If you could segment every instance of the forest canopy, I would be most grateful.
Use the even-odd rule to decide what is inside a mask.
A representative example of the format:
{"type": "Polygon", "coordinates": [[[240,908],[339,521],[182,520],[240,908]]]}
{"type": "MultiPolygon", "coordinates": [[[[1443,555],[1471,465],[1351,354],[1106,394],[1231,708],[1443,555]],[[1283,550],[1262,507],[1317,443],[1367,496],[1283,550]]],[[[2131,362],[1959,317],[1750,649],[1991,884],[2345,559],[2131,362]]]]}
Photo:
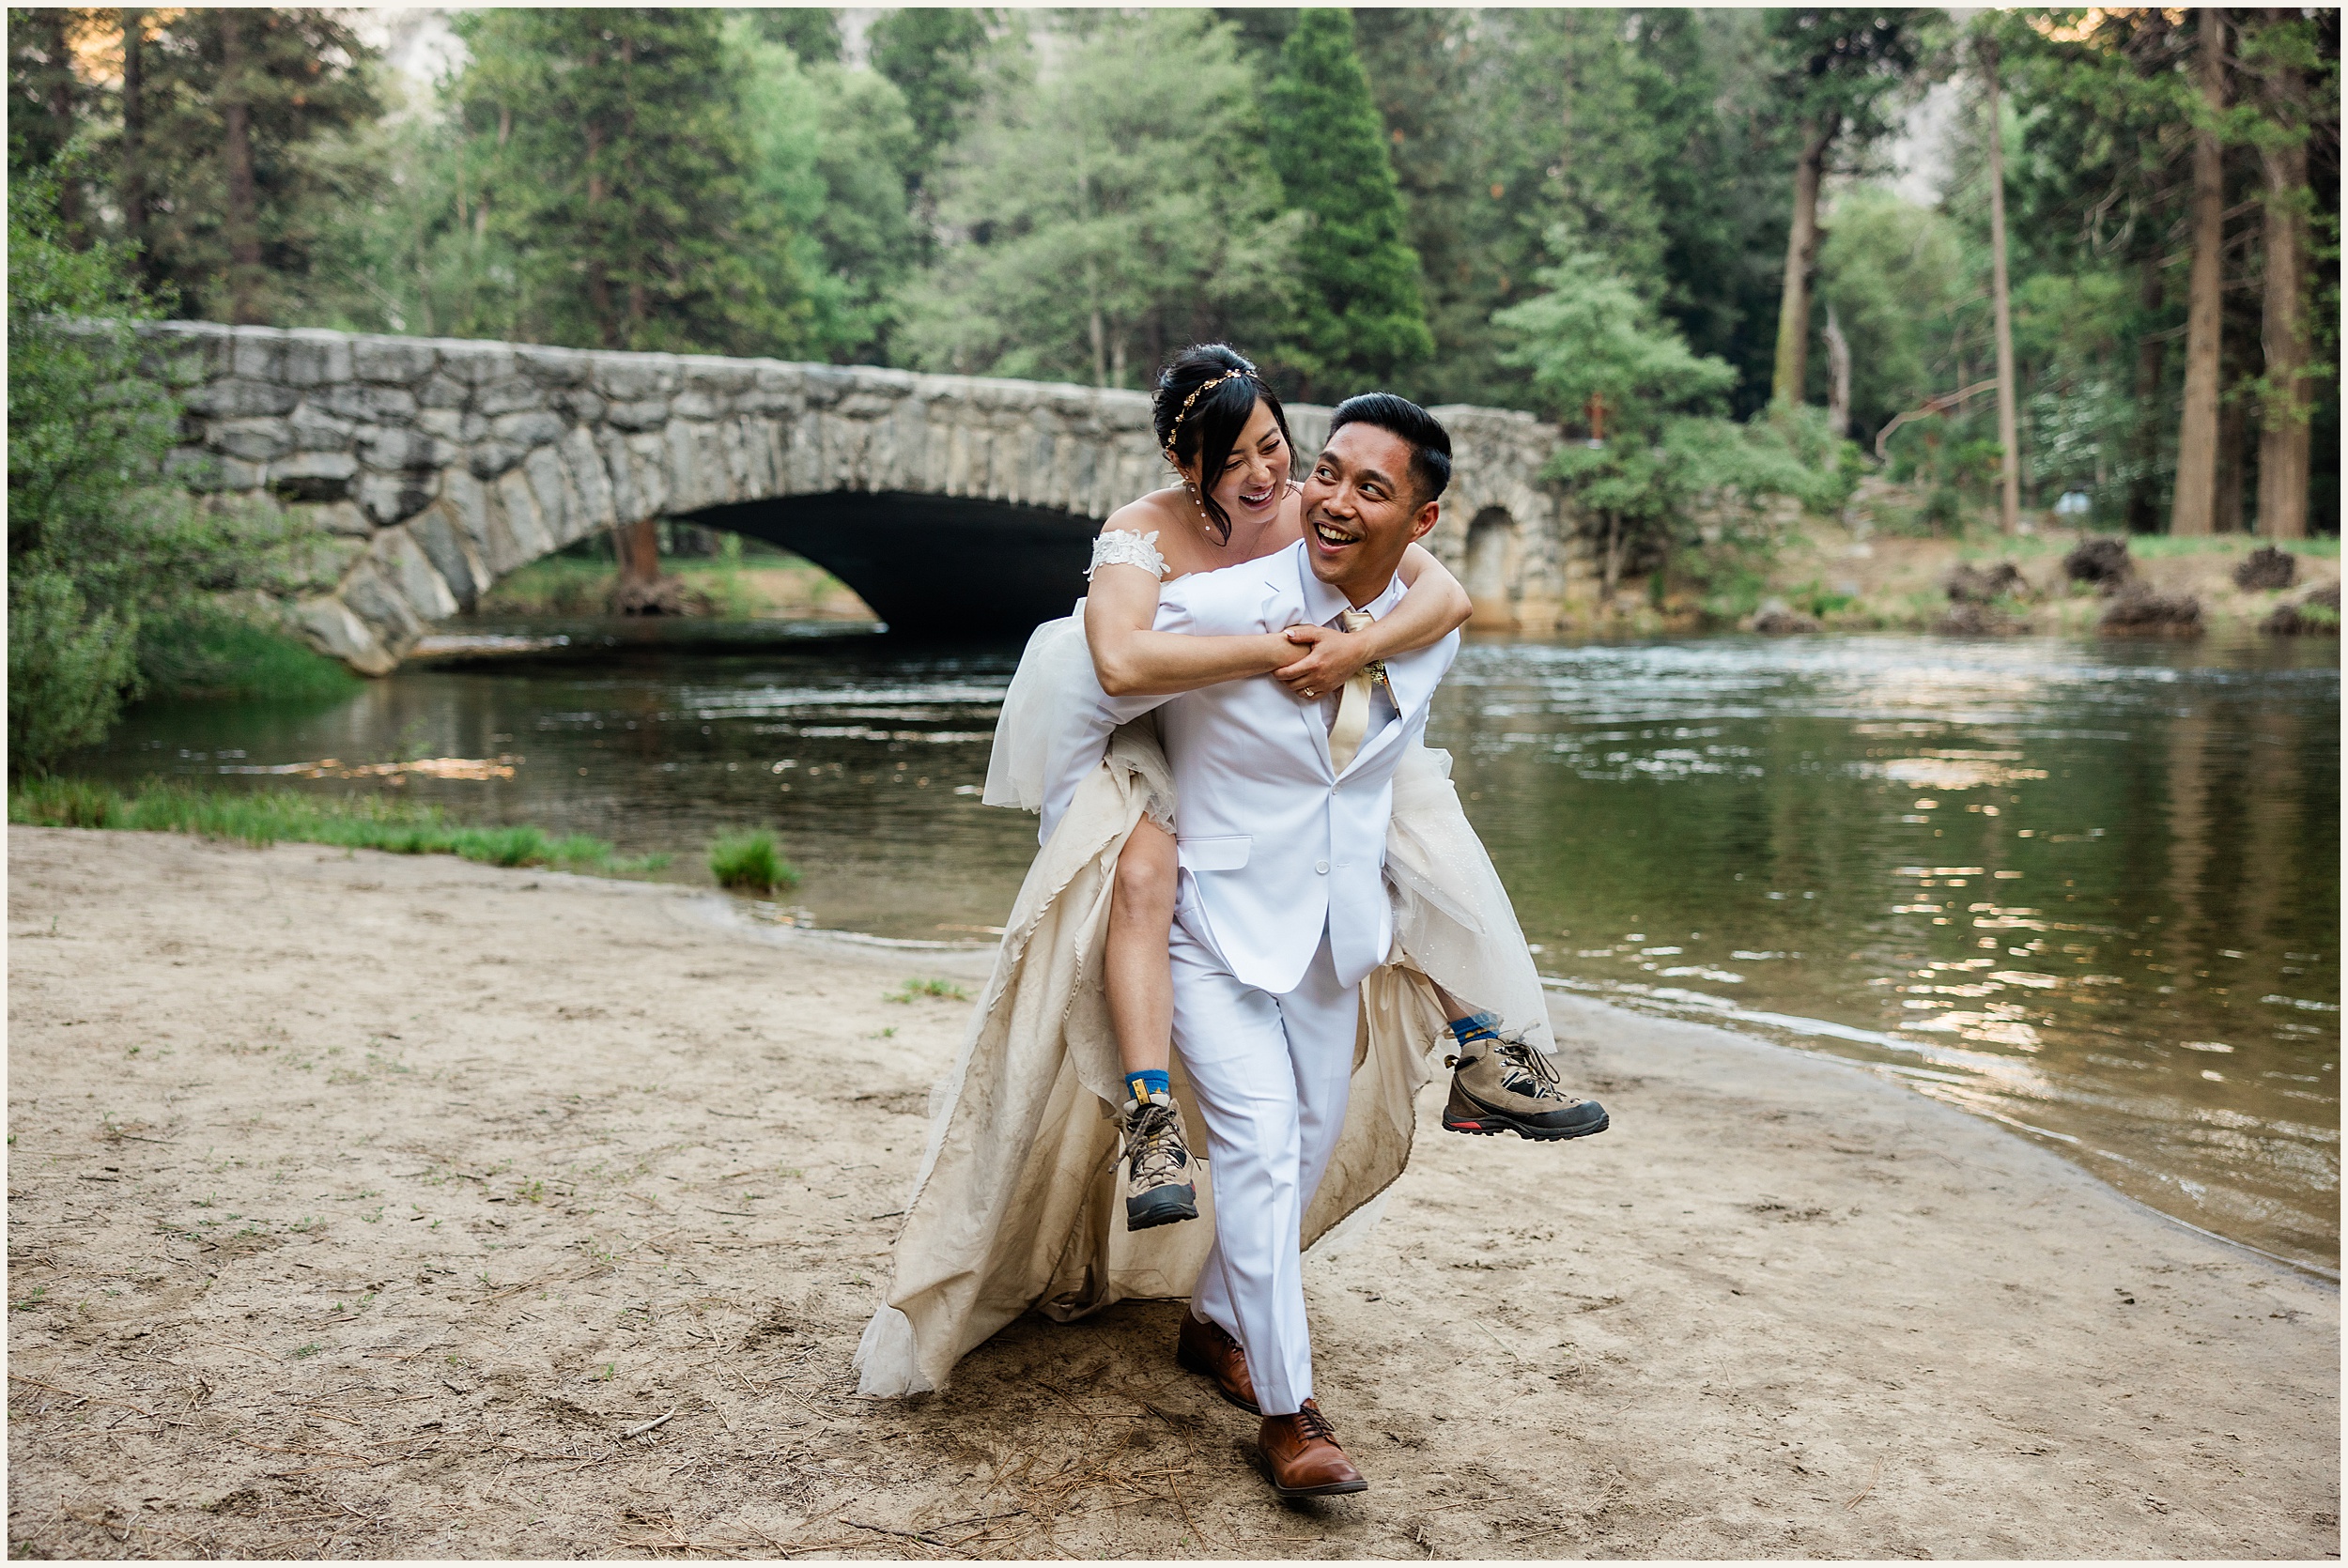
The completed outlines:
{"type": "Polygon", "coordinates": [[[554,9],[453,10],[437,74],[394,68],[393,42],[438,14],[273,8],[9,10],[10,173],[47,178],[60,244],[119,247],[130,280],[171,313],[225,320],[862,362],[1139,387],[1185,342],[1228,337],[1290,392],[1325,401],[1374,384],[1424,400],[1531,408],[1577,434],[1732,454],[1760,446],[1694,442],[1686,421],[1777,421],[1785,453],[1810,449],[1806,420],[1905,481],[1980,504],[1999,471],[1997,319],[2010,318],[2020,487],[2034,508],[2075,495],[2107,527],[2292,532],[2338,529],[2339,13],[2288,10],[1512,9],[554,9]],[[1994,278],[1992,167],[2003,194],[2005,284],[1994,278]]]}

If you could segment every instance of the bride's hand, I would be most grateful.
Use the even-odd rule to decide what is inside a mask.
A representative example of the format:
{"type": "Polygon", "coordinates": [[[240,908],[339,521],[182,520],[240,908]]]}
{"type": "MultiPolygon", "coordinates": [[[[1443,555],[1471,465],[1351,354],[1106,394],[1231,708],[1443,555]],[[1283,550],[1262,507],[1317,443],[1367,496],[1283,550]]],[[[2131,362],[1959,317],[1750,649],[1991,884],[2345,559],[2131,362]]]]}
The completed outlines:
{"type": "Polygon", "coordinates": [[[1346,681],[1370,661],[1363,649],[1364,636],[1312,624],[1290,626],[1282,636],[1303,651],[1297,660],[1274,671],[1275,678],[1299,698],[1315,700],[1342,686],[1346,681]]]}

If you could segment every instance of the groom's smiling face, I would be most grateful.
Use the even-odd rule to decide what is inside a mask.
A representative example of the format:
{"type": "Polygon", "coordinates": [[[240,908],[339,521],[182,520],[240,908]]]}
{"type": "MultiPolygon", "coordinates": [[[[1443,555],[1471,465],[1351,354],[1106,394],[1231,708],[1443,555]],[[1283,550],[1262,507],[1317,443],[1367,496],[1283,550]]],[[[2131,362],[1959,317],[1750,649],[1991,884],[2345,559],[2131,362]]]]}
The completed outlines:
{"type": "Polygon", "coordinates": [[[1381,426],[1358,421],[1335,430],[1317,460],[1303,490],[1305,537],[1311,567],[1317,578],[1344,592],[1357,607],[1379,596],[1391,581],[1408,546],[1429,531],[1440,515],[1438,500],[1420,500],[1411,443],[1381,426]]]}

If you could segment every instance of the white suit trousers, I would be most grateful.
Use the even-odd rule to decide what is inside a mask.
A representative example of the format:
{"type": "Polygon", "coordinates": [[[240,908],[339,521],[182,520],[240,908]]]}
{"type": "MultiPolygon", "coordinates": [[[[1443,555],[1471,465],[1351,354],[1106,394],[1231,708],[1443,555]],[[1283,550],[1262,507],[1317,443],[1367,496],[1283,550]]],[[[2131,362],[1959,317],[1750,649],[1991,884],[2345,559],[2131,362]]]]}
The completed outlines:
{"type": "Polygon", "coordinates": [[[1194,890],[1186,885],[1171,935],[1174,1001],[1173,1035],[1205,1124],[1216,1239],[1195,1287],[1192,1311],[1232,1333],[1244,1349],[1259,1407],[1265,1415],[1293,1414],[1313,1392],[1309,1335],[1301,1269],[1301,1224],[1343,1129],[1356,1041],[1358,986],[1338,983],[1326,928],[1297,989],[1277,996],[1240,982],[1205,934],[1194,890]]]}

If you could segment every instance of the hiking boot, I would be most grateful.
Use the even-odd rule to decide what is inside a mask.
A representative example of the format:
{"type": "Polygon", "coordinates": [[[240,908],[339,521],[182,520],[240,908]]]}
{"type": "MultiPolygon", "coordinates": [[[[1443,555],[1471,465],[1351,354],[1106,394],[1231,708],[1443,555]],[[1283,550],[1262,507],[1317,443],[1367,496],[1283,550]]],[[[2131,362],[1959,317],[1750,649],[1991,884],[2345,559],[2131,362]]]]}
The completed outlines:
{"type": "Polygon", "coordinates": [[[1466,1134],[1491,1135],[1512,1131],[1524,1138],[1539,1141],[1567,1140],[1606,1130],[1611,1120],[1601,1104],[1566,1094],[1548,1057],[1521,1038],[1504,1038],[1486,1033],[1475,1037],[1445,1061],[1456,1069],[1442,1123],[1446,1130],[1466,1134]]]}
{"type": "Polygon", "coordinates": [[[1153,1093],[1148,1099],[1125,1102],[1122,1128],[1128,1168],[1126,1208],[1128,1230],[1133,1231],[1195,1219],[1197,1213],[1191,1164],[1177,1109],[1170,1097],[1153,1093]]]}

